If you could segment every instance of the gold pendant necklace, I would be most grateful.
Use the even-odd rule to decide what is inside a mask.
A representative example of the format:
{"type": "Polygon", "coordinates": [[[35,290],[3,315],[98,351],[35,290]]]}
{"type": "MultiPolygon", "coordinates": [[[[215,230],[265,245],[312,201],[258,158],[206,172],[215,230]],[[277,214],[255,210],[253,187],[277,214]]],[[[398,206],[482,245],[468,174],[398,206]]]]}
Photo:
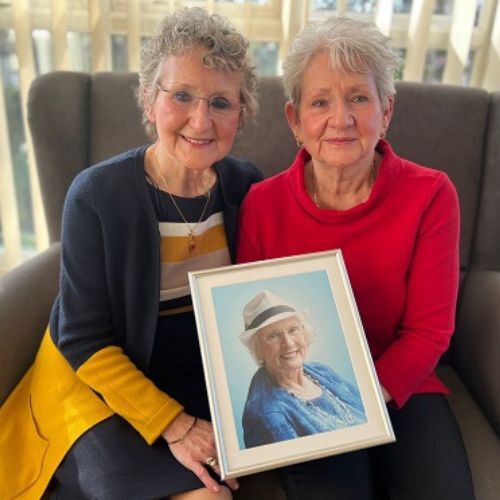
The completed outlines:
{"type": "MultiPolygon", "coordinates": [[[[196,224],[192,227],[185,217],[177,203],[174,198],[172,194],[168,191],[167,192],[174,206],[181,217],[183,221],[186,225],[188,229],[188,250],[191,254],[196,248],[197,244],[195,232],[196,229],[201,222],[204,216],[210,201],[211,194],[209,189],[206,194],[206,201],[201,214],[196,224]]],[[[163,182],[166,187],[166,184],[162,175],[161,177],[163,182]]]]}
{"type": "Polygon", "coordinates": [[[206,201],[200,216],[197,222],[193,226],[189,223],[175,200],[173,196],[168,188],[168,185],[164,177],[159,168],[159,164],[155,150],[153,154],[155,161],[155,167],[157,174],[161,180],[172,203],[188,229],[188,250],[191,254],[196,248],[197,244],[195,232],[196,229],[203,219],[209,204],[211,197],[211,188],[205,193],[206,201]]]}
{"type": "MultiPolygon", "coordinates": [[[[321,208],[318,196],[317,189],[317,185],[316,178],[314,170],[314,165],[311,161],[311,178],[313,190],[312,197],[313,201],[317,208],[321,208]]],[[[372,165],[370,171],[369,183],[369,187],[372,188],[375,182],[376,178],[376,160],[374,156],[372,165]]]]}

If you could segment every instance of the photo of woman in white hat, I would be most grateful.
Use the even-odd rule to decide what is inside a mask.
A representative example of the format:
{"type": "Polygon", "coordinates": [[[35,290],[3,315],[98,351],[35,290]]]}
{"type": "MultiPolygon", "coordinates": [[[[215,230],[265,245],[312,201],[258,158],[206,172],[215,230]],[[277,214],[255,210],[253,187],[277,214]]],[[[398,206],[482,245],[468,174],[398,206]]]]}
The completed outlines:
{"type": "Polygon", "coordinates": [[[240,340],[248,349],[259,366],[250,383],[242,420],[245,444],[247,448],[362,424],[367,421],[363,404],[358,389],[325,364],[306,360],[310,344],[314,338],[313,330],[308,321],[308,311],[298,311],[279,297],[267,290],[263,290],[253,297],[243,309],[244,330],[240,335],[240,340]]]}

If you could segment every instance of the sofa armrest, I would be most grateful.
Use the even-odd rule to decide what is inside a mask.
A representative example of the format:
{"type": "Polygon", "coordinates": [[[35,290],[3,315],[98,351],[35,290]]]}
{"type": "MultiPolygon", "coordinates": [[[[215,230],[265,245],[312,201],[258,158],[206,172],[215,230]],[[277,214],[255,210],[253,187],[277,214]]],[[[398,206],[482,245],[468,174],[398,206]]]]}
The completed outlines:
{"type": "Polygon", "coordinates": [[[464,283],[457,319],[457,327],[453,342],[453,363],[465,384],[488,419],[498,435],[500,435],[500,272],[494,271],[470,271],[464,283]]]}
{"type": "Polygon", "coordinates": [[[59,283],[60,244],[56,243],[45,251],[0,277],[0,405],[5,400],[7,396],[15,386],[32,363],[47,325],[52,304],[57,294],[59,283]]]}

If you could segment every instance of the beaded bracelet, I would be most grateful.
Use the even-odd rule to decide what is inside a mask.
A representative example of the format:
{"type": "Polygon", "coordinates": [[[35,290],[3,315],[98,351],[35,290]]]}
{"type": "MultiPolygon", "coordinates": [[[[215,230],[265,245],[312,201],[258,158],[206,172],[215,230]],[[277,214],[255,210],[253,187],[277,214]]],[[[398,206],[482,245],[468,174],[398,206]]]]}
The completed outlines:
{"type": "Polygon", "coordinates": [[[184,434],[177,439],[176,439],[172,441],[167,441],[167,444],[170,445],[180,442],[181,440],[185,438],[188,433],[192,430],[195,425],[197,421],[197,417],[194,417],[192,422],[188,429],[184,432],[184,434]]]}

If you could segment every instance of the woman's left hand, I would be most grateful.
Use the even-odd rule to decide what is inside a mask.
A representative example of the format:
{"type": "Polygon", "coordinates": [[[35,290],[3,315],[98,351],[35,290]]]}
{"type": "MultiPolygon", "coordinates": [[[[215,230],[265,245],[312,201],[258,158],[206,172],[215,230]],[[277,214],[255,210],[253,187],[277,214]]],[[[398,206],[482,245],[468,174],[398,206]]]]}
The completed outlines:
{"type": "MultiPolygon", "coordinates": [[[[174,456],[179,462],[198,476],[205,486],[213,492],[219,492],[220,486],[210,475],[206,467],[207,466],[212,468],[214,472],[220,476],[220,468],[218,463],[212,424],[206,420],[196,419],[195,423],[182,439],[172,444],[168,444],[171,451],[174,456]]],[[[236,479],[227,479],[226,483],[232,490],[236,490],[239,486],[236,479]]],[[[188,416],[187,414],[182,413],[171,423],[176,424],[175,420],[188,416]]],[[[168,442],[167,435],[167,430],[171,431],[171,425],[163,434],[164,439],[168,442]]],[[[189,416],[191,421],[195,417],[189,416]]]]}

